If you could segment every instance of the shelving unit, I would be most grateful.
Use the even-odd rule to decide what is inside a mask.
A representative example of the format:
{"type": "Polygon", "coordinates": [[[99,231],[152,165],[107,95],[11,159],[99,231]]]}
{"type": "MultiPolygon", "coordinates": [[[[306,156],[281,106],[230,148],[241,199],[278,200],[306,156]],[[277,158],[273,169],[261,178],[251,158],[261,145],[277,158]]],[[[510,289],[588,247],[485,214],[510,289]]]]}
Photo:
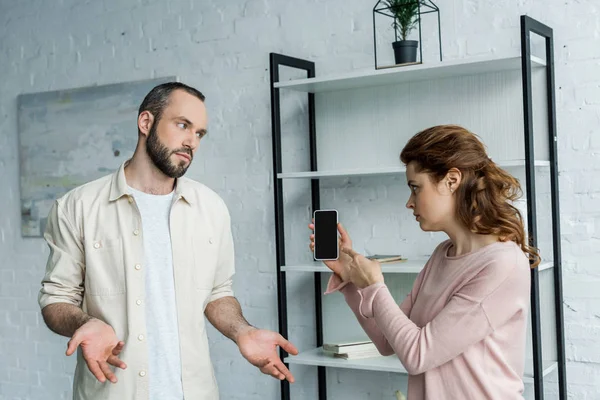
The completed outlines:
{"type": "MultiPolygon", "coordinates": [[[[287,273],[312,273],[314,278],[315,324],[315,347],[291,357],[280,349],[281,358],[285,363],[314,366],[317,370],[319,400],[327,399],[326,368],[334,368],[407,373],[395,356],[353,360],[340,360],[321,354],[325,336],[335,330],[324,326],[324,315],[332,304],[323,301],[323,284],[330,271],[320,263],[286,263],[284,203],[283,183],[292,180],[310,180],[311,210],[320,209],[322,180],[352,178],[367,179],[380,176],[394,176],[405,172],[393,151],[369,158],[368,153],[377,147],[385,150],[402,148],[398,137],[361,137],[365,129],[381,132],[397,126],[399,120],[410,122],[403,128],[414,135],[419,129],[416,121],[428,119],[428,107],[432,107],[436,116],[441,113],[447,118],[455,117],[460,124],[486,125],[481,116],[492,111],[496,120],[504,123],[502,127],[491,125],[481,131],[501,131],[498,137],[483,137],[496,163],[523,179],[527,198],[528,231],[534,246],[538,246],[537,209],[535,175],[541,170],[550,175],[550,207],[552,218],[552,257],[531,272],[531,317],[528,344],[532,351],[527,361],[524,382],[534,385],[536,400],[542,400],[544,377],[557,370],[559,399],[566,399],[566,382],[563,319],[555,104],[554,93],[553,34],[550,28],[526,16],[521,16],[521,56],[513,56],[416,65],[392,69],[361,71],[327,77],[315,77],[315,63],[274,53],[270,54],[272,127],[273,133],[274,191],[279,330],[284,337],[288,337],[287,273]],[[308,93],[308,132],[310,171],[283,171],[282,149],[281,90],[308,93]],[[546,55],[544,60],[530,54],[530,33],[544,37],[546,41],[546,55]],[[280,66],[306,71],[307,79],[280,80],[280,66]],[[555,313],[551,320],[555,336],[549,340],[541,328],[542,313],[549,309],[555,313]],[[361,115],[364,121],[356,118],[344,125],[344,114],[357,111],[356,97],[366,105],[361,115]],[[389,102],[398,103],[401,115],[391,115],[377,108],[389,102]],[[342,153],[355,155],[341,160],[329,156],[327,150],[339,145],[342,153]],[[347,153],[346,141],[361,149],[359,168],[356,164],[356,153],[347,153]],[[553,342],[556,349],[542,354],[542,343],[553,342]],[[547,143],[541,152],[534,153],[534,142],[547,143]],[[532,92],[532,82],[540,83],[542,91],[532,92]],[[445,103],[447,93],[456,91],[456,97],[445,103]],[[514,157],[519,152],[525,156],[514,157]]],[[[414,258],[404,262],[383,264],[383,273],[400,279],[402,288],[411,284],[410,279],[422,270],[426,260],[414,258]]],[[[281,399],[290,400],[290,387],[286,380],[281,382],[281,399]]],[[[334,325],[345,317],[334,315],[334,325]]],[[[330,310],[326,320],[333,319],[330,310]]]]}
{"type": "MultiPolygon", "coordinates": [[[[406,370],[395,355],[383,357],[377,357],[354,360],[345,360],[336,358],[323,354],[323,349],[320,347],[315,349],[306,351],[301,353],[296,356],[285,358],[286,363],[294,364],[327,367],[336,368],[342,368],[363,370],[389,372],[407,374],[406,370]]],[[[557,361],[543,361],[543,375],[547,376],[559,367],[557,361]]],[[[523,381],[526,383],[534,383],[534,375],[532,370],[526,370],[523,381]]]]}

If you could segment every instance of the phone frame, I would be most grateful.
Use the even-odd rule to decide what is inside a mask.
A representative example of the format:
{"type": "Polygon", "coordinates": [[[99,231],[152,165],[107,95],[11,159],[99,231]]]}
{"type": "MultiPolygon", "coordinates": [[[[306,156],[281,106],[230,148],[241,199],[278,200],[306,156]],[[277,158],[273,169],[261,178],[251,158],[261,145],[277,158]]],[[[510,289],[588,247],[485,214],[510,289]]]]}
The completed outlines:
{"type": "Polygon", "coordinates": [[[339,259],[339,239],[337,236],[338,231],[337,227],[339,223],[339,215],[337,210],[333,209],[321,209],[313,211],[313,216],[315,229],[313,231],[314,236],[315,234],[314,241],[315,244],[313,254],[313,259],[316,261],[335,261],[339,259]],[[316,244],[317,240],[316,233],[316,214],[319,212],[335,212],[336,218],[336,237],[338,244],[336,247],[336,258],[324,258],[322,259],[316,258],[316,249],[317,245],[316,244]]]}

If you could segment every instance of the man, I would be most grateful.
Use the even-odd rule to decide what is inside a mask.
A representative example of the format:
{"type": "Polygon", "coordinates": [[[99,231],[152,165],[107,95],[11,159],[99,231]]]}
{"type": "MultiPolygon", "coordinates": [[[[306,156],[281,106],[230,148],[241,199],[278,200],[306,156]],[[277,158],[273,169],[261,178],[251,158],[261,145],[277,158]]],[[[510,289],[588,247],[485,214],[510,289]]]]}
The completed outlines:
{"type": "Polygon", "coordinates": [[[138,142],[133,156],[115,173],[74,189],[56,201],[49,215],[45,237],[51,250],[39,298],[45,322],[53,332],[69,337],[66,354],[71,356],[79,347],[74,383],[74,399],[175,400],[218,399],[218,391],[210,358],[204,316],[223,334],[235,342],[246,359],[266,374],[293,382],[293,376],[277,356],[277,345],[292,354],[298,354],[296,348],[277,333],[251,327],[243,317],[240,305],[233,296],[234,253],[228,209],[220,197],[202,184],[183,177],[191,163],[202,138],[206,134],[207,118],[203,94],[193,88],[177,82],[157,86],[148,94],[139,108],[138,123],[138,142]]]}

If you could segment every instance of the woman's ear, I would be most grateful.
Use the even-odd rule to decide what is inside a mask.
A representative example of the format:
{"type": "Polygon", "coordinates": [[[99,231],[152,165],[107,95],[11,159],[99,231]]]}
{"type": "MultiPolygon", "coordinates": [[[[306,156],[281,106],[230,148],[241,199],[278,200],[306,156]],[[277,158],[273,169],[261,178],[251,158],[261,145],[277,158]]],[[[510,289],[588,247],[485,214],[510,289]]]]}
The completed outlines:
{"type": "Polygon", "coordinates": [[[457,190],[461,182],[462,178],[462,174],[460,170],[456,168],[451,168],[447,173],[444,180],[445,180],[451,193],[452,193],[457,190]]]}

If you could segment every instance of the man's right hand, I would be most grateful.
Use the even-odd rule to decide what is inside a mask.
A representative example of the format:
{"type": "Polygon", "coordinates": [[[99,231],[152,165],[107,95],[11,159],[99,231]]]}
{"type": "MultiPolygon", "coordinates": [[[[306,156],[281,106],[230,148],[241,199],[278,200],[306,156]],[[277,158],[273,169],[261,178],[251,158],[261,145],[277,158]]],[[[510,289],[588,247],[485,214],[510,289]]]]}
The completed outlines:
{"type": "Polygon", "coordinates": [[[77,329],[68,343],[66,354],[68,356],[72,355],[76,350],[78,346],[81,346],[83,356],[89,369],[98,380],[103,383],[108,379],[113,383],[117,383],[117,379],[108,364],[122,369],[126,369],[126,364],[118,358],[124,346],[124,342],[118,340],[112,327],[100,320],[93,318],[77,329]]]}

